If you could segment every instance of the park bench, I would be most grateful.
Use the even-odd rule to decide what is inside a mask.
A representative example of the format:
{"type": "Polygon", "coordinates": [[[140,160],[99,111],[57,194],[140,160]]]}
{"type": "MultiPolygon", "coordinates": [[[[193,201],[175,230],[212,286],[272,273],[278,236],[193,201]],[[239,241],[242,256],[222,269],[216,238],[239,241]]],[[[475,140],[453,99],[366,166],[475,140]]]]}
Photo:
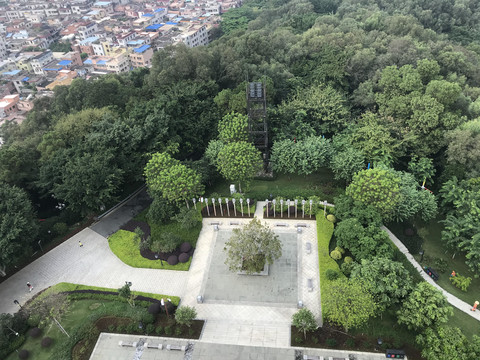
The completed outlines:
{"type": "Polygon", "coordinates": [[[306,227],[304,228],[308,227],[308,224],[304,223],[298,223],[295,225],[298,229],[298,227],[306,227]]]}
{"type": "Polygon", "coordinates": [[[288,224],[284,223],[276,223],[275,226],[280,227],[288,227],[288,224]]]}
{"type": "Polygon", "coordinates": [[[149,343],[145,343],[144,346],[145,348],[152,349],[157,349],[162,350],[163,348],[163,344],[157,344],[149,343]]]}
{"type": "Polygon", "coordinates": [[[311,243],[309,242],[307,242],[306,245],[306,253],[309,254],[311,253],[312,247],[311,243]]]}
{"type": "Polygon", "coordinates": [[[183,346],[177,345],[172,345],[168,344],[166,347],[166,350],[172,351],[170,350],[180,351],[184,351],[186,350],[186,346],[182,345],[183,346]]]}
{"type": "Polygon", "coordinates": [[[221,225],[221,222],[217,221],[213,222],[210,222],[210,225],[221,225]]]}
{"type": "Polygon", "coordinates": [[[119,346],[126,347],[136,347],[137,345],[137,343],[135,342],[129,342],[123,341],[119,341],[119,346]]]}
{"type": "Polygon", "coordinates": [[[430,267],[424,267],[425,272],[435,281],[437,281],[439,279],[439,275],[435,270],[430,267]]]}
{"type": "Polygon", "coordinates": [[[324,357],[322,356],[308,355],[304,355],[303,358],[303,360],[324,360],[324,357]]]}
{"type": "Polygon", "coordinates": [[[230,221],[230,225],[239,225],[239,222],[237,221],[230,221]]]}
{"type": "Polygon", "coordinates": [[[313,278],[312,280],[311,278],[307,280],[307,287],[309,292],[312,292],[313,290],[313,278]]]}

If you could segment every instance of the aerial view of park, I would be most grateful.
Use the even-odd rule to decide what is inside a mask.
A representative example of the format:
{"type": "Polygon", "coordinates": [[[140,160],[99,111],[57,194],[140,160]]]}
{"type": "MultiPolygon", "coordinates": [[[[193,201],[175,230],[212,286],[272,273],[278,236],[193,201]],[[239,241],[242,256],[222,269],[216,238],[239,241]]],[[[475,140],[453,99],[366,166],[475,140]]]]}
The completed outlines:
{"type": "Polygon", "coordinates": [[[257,360],[369,360],[389,358],[423,360],[480,360],[480,222],[480,3],[472,0],[275,0],[215,1],[64,1],[55,6],[8,1],[0,3],[0,77],[4,100],[0,100],[0,359],[79,360],[142,359],[257,360]],[[56,29],[48,46],[34,40],[46,25],[56,29]],[[55,59],[56,69],[42,63],[44,56],[55,59]],[[42,85],[54,70],[56,79],[51,86],[42,85]],[[115,62],[125,58],[129,66],[115,62]]]}

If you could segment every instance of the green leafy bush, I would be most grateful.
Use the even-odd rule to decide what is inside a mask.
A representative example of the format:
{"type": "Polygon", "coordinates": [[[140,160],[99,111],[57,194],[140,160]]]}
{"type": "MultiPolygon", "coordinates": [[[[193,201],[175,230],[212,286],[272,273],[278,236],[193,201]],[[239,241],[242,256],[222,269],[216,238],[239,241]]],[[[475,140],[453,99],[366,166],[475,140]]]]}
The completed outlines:
{"type": "Polygon", "coordinates": [[[453,285],[465,292],[466,292],[472,280],[472,278],[470,277],[466,277],[462,276],[457,273],[456,276],[452,277],[450,277],[450,281],[451,281],[453,285]]]}
{"type": "Polygon", "coordinates": [[[327,220],[333,223],[337,222],[336,221],[336,219],[335,215],[331,214],[330,214],[328,215],[327,216],[327,220]]]}
{"type": "Polygon", "coordinates": [[[164,330],[165,334],[169,336],[172,335],[172,327],[170,326],[165,326],[164,330]]]}
{"type": "Polygon", "coordinates": [[[350,338],[346,340],[345,343],[346,347],[350,348],[354,348],[355,347],[355,343],[354,339],[350,338]]]}
{"type": "Polygon", "coordinates": [[[162,233],[159,239],[153,242],[151,249],[152,251],[157,252],[170,252],[174,250],[182,243],[182,239],[176,234],[169,232],[164,232],[166,233],[162,233]]]}
{"type": "Polygon", "coordinates": [[[169,202],[165,199],[161,197],[156,197],[152,203],[149,208],[147,217],[150,222],[159,223],[165,222],[169,220],[172,214],[177,211],[177,207],[173,204],[169,202]]]}
{"type": "Polygon", "coordinates": [[[336,246],[335,249],[337,251],[338,251],[343,255],[345,253],[345,249],[341,248],[343,247],[336,246]]]}
{"type": "Polygon", "coordinates": [[[331,269],[327,269],[326,272],[326,276],[328,280],[332,281],[337,280],[340,275],[341,274],[337,271],[331,269]]]}
{"type": "Polygon", "coordinates": [[[202,217],[200,211],[194,208],[187,209],[186,207],[181,209],[179,213],[170,219],[176,221],[180,224],[183,229],[189,230],[195,228],[195,227],[200,225],[202,221],[202,217]]]}
{"type": "Polygon", "coordinates": [[[192,321],[196,318],[197,314],[197,313],[194,307],[185,306],[181,306],[176,310],[175,315],[175,319],[177,323],[181,325],[185,325],[190,328],[192,321]]]}
{"type": "Polygon", "coordinates": [[[126,326],[126,332],[130,334],[132,334],[136,332],[138,328],[137,324],[135,323],[131,323],[126,326]]]}
{"type": "Polygon", "coordinates": [[[349,256],[346,256],[344,259],[344,263],[347,264],[349,264],[353,262],[353,258],[349,256]]]}
{"type": "Polygon", "coordinates": [[[341,252],[335,249],[336,250],[331,251],[330,256],[330,257],[335,260],[339,260],[343,257],[342,256],[341,252]]]}
{"type": "Polygon", "coordinates": [[[448,263],[445,259],[441,258],[434,258],[434,265],[435,269],[439,272],[444,273],[447,271],[448,267],[448,263]]]}
{"type": "Polygon", "coordinates": [[[160,335],[163,331],[163,330],[162,326],[157,326],[155,329],[155,333],[158,335],[160,335]]]}
{"type": "Polygon", "coordinates": [[[316,344],[318,344],[319,340],[318,337],[314,336],[311,337],[313,343],[316,344]]]}
{"type": "Polygon", "coordinates": [[[295,337],[295,341],[298,345],[299,344],[303,343],[304,339],[302,338],[304,337],[298,336],[295,337]]]}
{"type": "Polygon", "coordinates": [[[124,325],[118,325],[116,329],[117,332],[120,333],[125,333],[126,329],[126,326],[124,325]]]}
{"type": "Polygon", "coordinates": [[[109,332],[114,332],[115,330],[115,325],[112,324],[107,327],[107,328],[109,332]]]}
{"type": "Polygon", "coordinates": [[[182,334],[182,330],[181,327],[177,326],[175,328],[175,334],[176,336],[180,336],[182,334]]]}

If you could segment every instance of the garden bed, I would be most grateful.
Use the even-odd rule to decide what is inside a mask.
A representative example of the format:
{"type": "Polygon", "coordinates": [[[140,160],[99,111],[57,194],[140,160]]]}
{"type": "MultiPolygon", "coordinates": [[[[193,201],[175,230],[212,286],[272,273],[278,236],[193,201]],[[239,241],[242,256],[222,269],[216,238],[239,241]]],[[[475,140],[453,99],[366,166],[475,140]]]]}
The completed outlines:
{"type": "Polygon", "coordinates": [[[255,202],[256,201],[252,201],[250,208],[250,216],[248,212],[248,207],[245,202],[243,208],[243,213],[241,212],[241,208],[237,202],[236,207],[236,216],[235,214],[235,210],[231,201],[228,201],[228,210],[226,204],[222,204],[222,211],[217,203],[215,206],[211,205],[208,205],[208,211],[206,206],[204,206],[201,211],[202,217],[207,218],[209,217],[214,218],[218,217],[233,218],[253,218],[256,209],[255,202]]]}

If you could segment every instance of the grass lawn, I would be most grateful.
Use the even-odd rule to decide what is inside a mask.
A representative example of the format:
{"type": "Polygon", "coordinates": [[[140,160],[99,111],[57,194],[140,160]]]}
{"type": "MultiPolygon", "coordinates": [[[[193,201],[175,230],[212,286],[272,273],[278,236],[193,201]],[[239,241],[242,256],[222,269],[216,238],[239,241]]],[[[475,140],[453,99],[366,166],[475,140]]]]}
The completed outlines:
{"type": "MultiPolygon", "coordinates": [[[[161,261],[157,260],[150,260],[142,256],[138,246],[134,240],[135,236],[133,232],[123,230],[119,230],[109,237],[108,242],[111,250],[121,261],[130,266],[140,268],[164,269],[173,270],[188,271],[191,262],[191,258],[185,263],[179,263],[176,265],[169,265],[167,262],[163,261],[163,266],[161,261]]],[[[153,239],[154,227],[151,227],[152,233],[152,237],[153,239]]]]}
{"type": "MultiPolygon", "coordinates": [[[[334,180],[332,172],[328,169],[324,168],[317,173],[306,176],[277,174],[273,179],[256,179],[251,182],[248,191],[244,191],[246,196],[258,200],[264,200],[271,194],[275,197],[294,198],[302,195],[307,196],[318,195],[322,200],[325,199],[331,202],[334,197],[344,192],[344,184],[334,180]]],[[[211,198],[210,194],[215,193],[223,197],[230,197],[229,187],[232,182],[220,181],[215,184],[206,190],[206,194],[211,198]]],[[[238,189],[238,184],[235,185],[238,189]]]]}
{"type": "MultiPolygon", "coordinates": [[[[42,335],[38,338],[34,339],[27,335],[25,343],[18,349],[27,349],[30,353],[29,359],[41,360],[52,359],[70,359],[73,346],[80,340],[84,339],[87,352],[91,350],[97,339],[99,331],[93,325],[96,320],[102,317],[107,316],[126,318],[129,322],[137,324],[140,321],[145,321],[146,317],[151,317],[146,308],[138,302],[136,307],[132,307],[127,303],[122,301],[118,301],[118,296],[112,295],[108,299],[102,298],[91,298],[72,300],[68,306],[68,310],[58,320],[70,336],[68,337],[52,322],[48,323],[42,330],[42,335]],[[53,344],[47,349],[41,347],[41,339],[47,336],[53,339],[53,344]]],[[[94,287],[67,283],[60,283],[51,287],[33,300],[40,301],[47,296],[58,292],[89,289],[92,290],[117,291],[116,289],[94,287]]],[[[175,305],[178,305],[180,299],[174,296],[153,294],[147,293],[133,292],[138,295],[142,295],[154,298],[165,297],[170,298],[175,305]]],[[[13,352],[5,360],[11,360],[18,359],[18,352],[13,352]]],[[[83,294],[87,297],[94,297],[100,295],[94,294],[83,294]]]]}
{"type": "Polygon", "coordinates": [[[460,328],[464,334],[469,340],[474,335],[480,336],[480,321],[473,318],[469,315],[458,309],[452,306],[454,314],[448,321],[448,325],[460,328]]]}
{"type": "MultiPolygon", "coordinates": [[[[480,278],[476,278],[465,263],[465,258],[463,254],[457,253],[453,259],[453,252],[447,249],[441,239],[441,232],[444,226],[435,219],[427,224],[423,225],[417,229],[419,235],[423,240],[424,259],[421,266],[430,266],[437,270],[439,269],[435,264],[435,258],[442,259],[447,262],[448,266],[445,272],[440,272],[440,277],[437,283],[444,289],[453,295],[472,305],[476,300],[480,300],[479,296],[480,292],[480,278]],[[463,276],[471,277],[472,281],[467,292],[462,291],[450,283],[450,274],[453,270],[463,276]]],[[[420,254],[413,254],[416,260],[420,262],[420,254]]]]}

